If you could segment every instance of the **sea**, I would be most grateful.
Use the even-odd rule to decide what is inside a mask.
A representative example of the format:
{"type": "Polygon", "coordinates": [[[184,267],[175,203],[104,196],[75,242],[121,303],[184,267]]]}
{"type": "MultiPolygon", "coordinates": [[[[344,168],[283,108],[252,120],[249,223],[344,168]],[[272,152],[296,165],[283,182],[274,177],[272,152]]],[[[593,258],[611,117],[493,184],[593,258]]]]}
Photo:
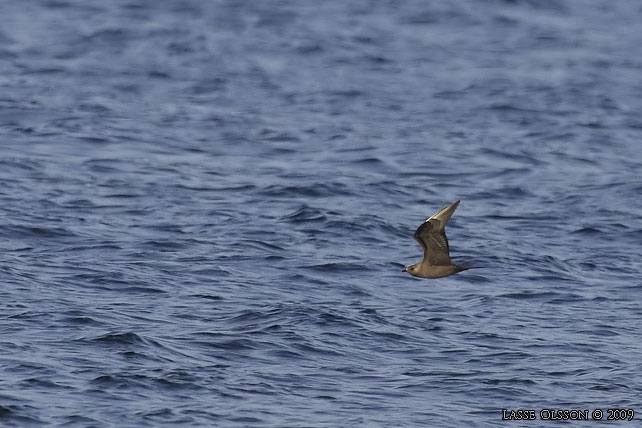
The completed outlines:
{"type": "Polygon", "coordinates": [[[155,427],[356,427],[641,426],[642,403],[642,5],[636,0],[406,0],[3,0],[0,6],[0,427],[130,428],[155,427]],[[462,200],[447,228],[452,261],[476,268],[442,279],[416,279],[401,270],[423,258],[412,233],[429,216],[456,200],[462,200]]]}

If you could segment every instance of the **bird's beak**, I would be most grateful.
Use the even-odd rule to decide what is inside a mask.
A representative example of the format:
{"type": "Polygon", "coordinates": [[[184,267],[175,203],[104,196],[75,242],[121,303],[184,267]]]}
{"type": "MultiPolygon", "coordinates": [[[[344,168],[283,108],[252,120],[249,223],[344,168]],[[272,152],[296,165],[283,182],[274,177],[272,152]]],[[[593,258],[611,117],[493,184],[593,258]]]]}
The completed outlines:
{"type": "Polygon", "coordinates": [[[405,268],[401,271],[403,272],[407,272],[407,268],[405,268]]]}

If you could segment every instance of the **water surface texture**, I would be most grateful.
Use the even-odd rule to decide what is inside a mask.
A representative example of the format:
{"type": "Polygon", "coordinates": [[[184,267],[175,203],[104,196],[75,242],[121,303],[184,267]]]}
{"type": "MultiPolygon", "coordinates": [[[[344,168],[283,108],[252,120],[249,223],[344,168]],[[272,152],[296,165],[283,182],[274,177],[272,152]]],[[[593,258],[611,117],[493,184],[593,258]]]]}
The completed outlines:
{"type": "MultiPolygon", "coordinates": [[[[501,420],[504,409],[562,409],[633,409],[642,418],[642,7],[636,0],[445,1],[27,0],[0,2],[0,425],[10,427],[242,427],[517,426],[501,420]],[[424,219],[457,198],[463,200],[448,227],[453,261],[482,267],[440,280],[418,280],[400,271],[421,259],[421,250],[411,234],[424,219]]],[[[537,421],[531,426],[560,426],[560,422],[537,421]]]]}

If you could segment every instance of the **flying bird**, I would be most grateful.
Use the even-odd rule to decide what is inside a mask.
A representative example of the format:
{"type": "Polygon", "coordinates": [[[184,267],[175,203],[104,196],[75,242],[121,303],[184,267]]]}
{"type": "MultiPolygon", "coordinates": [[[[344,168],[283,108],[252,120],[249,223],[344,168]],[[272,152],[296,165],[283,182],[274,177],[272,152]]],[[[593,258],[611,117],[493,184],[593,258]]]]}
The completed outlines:
{"type": "Polygon", "coordinates": [[[453,264],[449,255],[449,246],[447,237],[445,231],[445,226],[461,201],[457,201],[442,209],[433,215],[417,228],[414,234],[414,239],[420,244],[423,249],[423,260],[419,263],[406,267],[402,272],[407,272],[414,276],[422,278],[437,278],[444,277],[469,269],[469,266],[457,265],[453,264]]]}

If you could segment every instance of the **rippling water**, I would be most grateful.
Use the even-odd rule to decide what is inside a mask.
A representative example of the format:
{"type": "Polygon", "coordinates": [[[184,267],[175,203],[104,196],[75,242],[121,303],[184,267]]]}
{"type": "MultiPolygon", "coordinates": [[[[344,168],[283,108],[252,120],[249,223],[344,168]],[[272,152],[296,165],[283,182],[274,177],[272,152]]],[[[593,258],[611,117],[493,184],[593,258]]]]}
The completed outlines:
{"type": "Polygon", "coordinates": [[[642,413],[642,295],[642,104],[641,5],[631,0],[441,2],[364,0],[352,1],[64,1],[0,2],[0,262],[0,420],[3,426],[121,427],[194,426],[499,426],[503,409],[557,409],[632,409],[642,413]],[[463,200],[448,228],[453,260],[483,267],[439,280],[416,280],[400,270],[420,259],[421,249],[410,237],[422,220],[455,199],[463,200]]]}

